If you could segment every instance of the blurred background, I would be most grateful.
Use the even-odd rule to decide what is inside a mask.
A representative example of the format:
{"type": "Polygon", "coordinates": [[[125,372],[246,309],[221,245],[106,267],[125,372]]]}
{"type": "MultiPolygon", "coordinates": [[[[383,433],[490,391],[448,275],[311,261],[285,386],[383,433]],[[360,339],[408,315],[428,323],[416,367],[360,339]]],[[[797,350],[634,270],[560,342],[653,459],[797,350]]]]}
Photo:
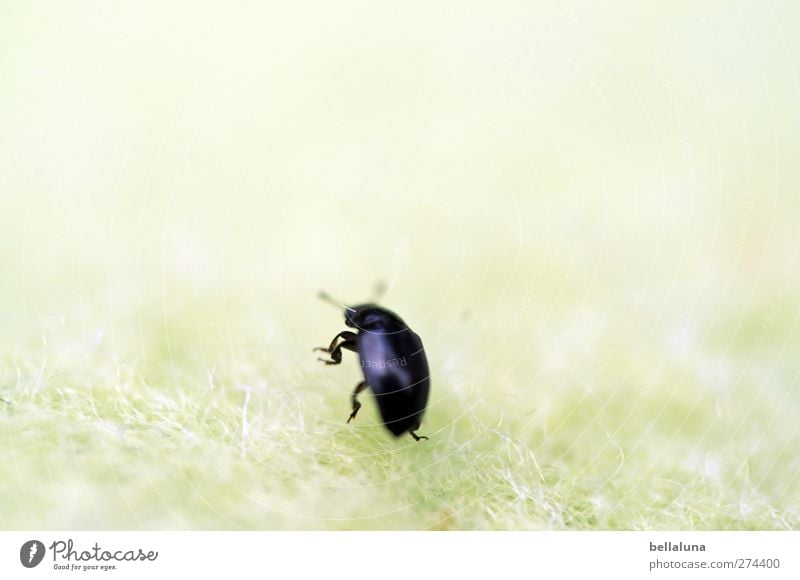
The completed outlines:
{"type": "Polygon", "coordinates": [[[0,418],[0,528],[33,528],[793,528],[800,522],[800,394],[798,384],[800,281],[800,45],[790,23],[800,21],[798,6],[780,2],[454,2],[390,5],[351,1],[334,3],[5,2],[0,10],[0,418]],[[368,397],[357,425],[344,425],[359,369],[350,357],[342,368],[321,368],[310,351],[343,329],[343,315],[315,298],[321,288],[349,303],[365,301],[381,279],[388,285],[383,304],[399,312],[423,338],[432,367],[432,398],[422,431],[432,439],[422,447],[386,436],[368,397]]]}

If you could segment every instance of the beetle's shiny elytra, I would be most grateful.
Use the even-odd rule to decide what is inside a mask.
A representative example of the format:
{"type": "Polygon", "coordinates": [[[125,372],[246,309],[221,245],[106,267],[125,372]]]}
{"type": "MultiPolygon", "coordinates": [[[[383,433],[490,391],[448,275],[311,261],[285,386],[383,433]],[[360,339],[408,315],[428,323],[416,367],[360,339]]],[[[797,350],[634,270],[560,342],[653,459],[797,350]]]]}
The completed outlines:
{"type": "Polygon", "coordinates": [[[339,365],[342,360],[342,348],[358,353],[364,379],[356,387],[352,396],[352,411],[347,423],[355,418],[361,406],[358,395],[368,387],[373,391],[385,426],[395,437],[407,432],[417,441],[428,438],[416,434],[426,407],[430,386],[429,369],[422,341],[395,312],[373,304],[364,304],[353,307],[345,307],[345,324],[359,332],[343,331],[335,336],[328,347],[320,347],[313,350],[326,352],[331,359],[318,359],[329,365],[339,365]]]}

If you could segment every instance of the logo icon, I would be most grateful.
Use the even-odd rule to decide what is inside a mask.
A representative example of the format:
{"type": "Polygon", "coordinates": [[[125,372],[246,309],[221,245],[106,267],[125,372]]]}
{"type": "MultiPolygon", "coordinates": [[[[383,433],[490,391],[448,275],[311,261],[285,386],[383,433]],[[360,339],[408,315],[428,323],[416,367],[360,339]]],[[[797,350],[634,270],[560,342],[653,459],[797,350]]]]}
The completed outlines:
{"type": "Polygon", "coordinates": [[[23,544],[20,550],[20,560],[23,566],[27,568],[33,568],[40,564],[45,554],[45,547],[43,543],[37,540],[29,540],[23,544]]]}

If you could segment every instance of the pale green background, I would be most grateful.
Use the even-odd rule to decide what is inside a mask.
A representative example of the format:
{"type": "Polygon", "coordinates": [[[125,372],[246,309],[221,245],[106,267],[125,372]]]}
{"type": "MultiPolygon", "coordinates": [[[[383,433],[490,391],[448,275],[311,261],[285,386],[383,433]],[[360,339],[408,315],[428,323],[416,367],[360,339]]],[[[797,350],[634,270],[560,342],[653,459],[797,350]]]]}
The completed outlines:
{"type": "Polygon", "coordinates": [[[3,2],[0,15],[0,399],[0,528],[557,528],[796,528],[800,523],[799,332],[800,282],[800,46],[796,2],[452,2],[381,3],[3,2]],[[369,396],[355,425],[344,425],[359,370],[350,356],[343,368],[323,368],[310,351],[343,328],[341,315],[314,297],[323,288],[351,303],[367,299],[378,279],[390,285],[383,303],[401,313],[423,337],[432,366],[433,393],[422,431],[431,441],[393,440],[379,425],[369,396]]]}

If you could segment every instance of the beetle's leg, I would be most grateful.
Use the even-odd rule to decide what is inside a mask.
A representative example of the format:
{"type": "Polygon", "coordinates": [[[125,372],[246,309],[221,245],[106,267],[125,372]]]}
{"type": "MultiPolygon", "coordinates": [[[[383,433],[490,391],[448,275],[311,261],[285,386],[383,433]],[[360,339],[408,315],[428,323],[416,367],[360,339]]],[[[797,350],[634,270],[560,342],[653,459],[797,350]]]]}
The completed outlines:
{"type": "Polygon", "coordinates": [[[423,439],[426,440],[430,439],[426,436],[418,436],[415,432],[414,430],[410,430],[409,432],[412,437],[413,437],[415,441],[419,441],[423,439]]]}
{"type": "Polygon", "coordinates": [[[335,336],[328,348],[322,347],[318,347],[312,350],[315,351],[322,351],[328,353],[332,360],[328,360],[320,358],[319,360],[329,365],[334,364],[340,364],[342,359],[341,349],[344,348],[356,352],[356,334],[350,331],[343,331],[335,336]],[[337,340],[341,337],[343,340],[340,344],[336,345],[337,340]]]}
{"type": "Polygon", "coordinates": [[[344,348],[357,353],[357,349],[355,340],[347,340],[340,343],[329,353],[332,360],[328,360],[321,358],[317,359],[328,365],[337,365],[341,363],[342,359],[342,354],[341,349],[344,348]]]}
{"type": "Polygon", "coordinates": [[[355,418],[358,412],[362,405],[358,399],[358,395],[368,387],[367,381],[361,381],[356,387],[352,395],[352,404],[353,406],[352,411],[346,423],[348,423],[355,418]]]}
{"type": "Polygon", "coordinates": [[[329,347],[318,347],[313,349],[313,351],[322,351],[330,353],[334,351],[336,344],[337,340],[341,337],[344,341],[354,341],[357,335],[353,332],[349,331],[342,331],[335,336],[332,340],[329,347]]]}

